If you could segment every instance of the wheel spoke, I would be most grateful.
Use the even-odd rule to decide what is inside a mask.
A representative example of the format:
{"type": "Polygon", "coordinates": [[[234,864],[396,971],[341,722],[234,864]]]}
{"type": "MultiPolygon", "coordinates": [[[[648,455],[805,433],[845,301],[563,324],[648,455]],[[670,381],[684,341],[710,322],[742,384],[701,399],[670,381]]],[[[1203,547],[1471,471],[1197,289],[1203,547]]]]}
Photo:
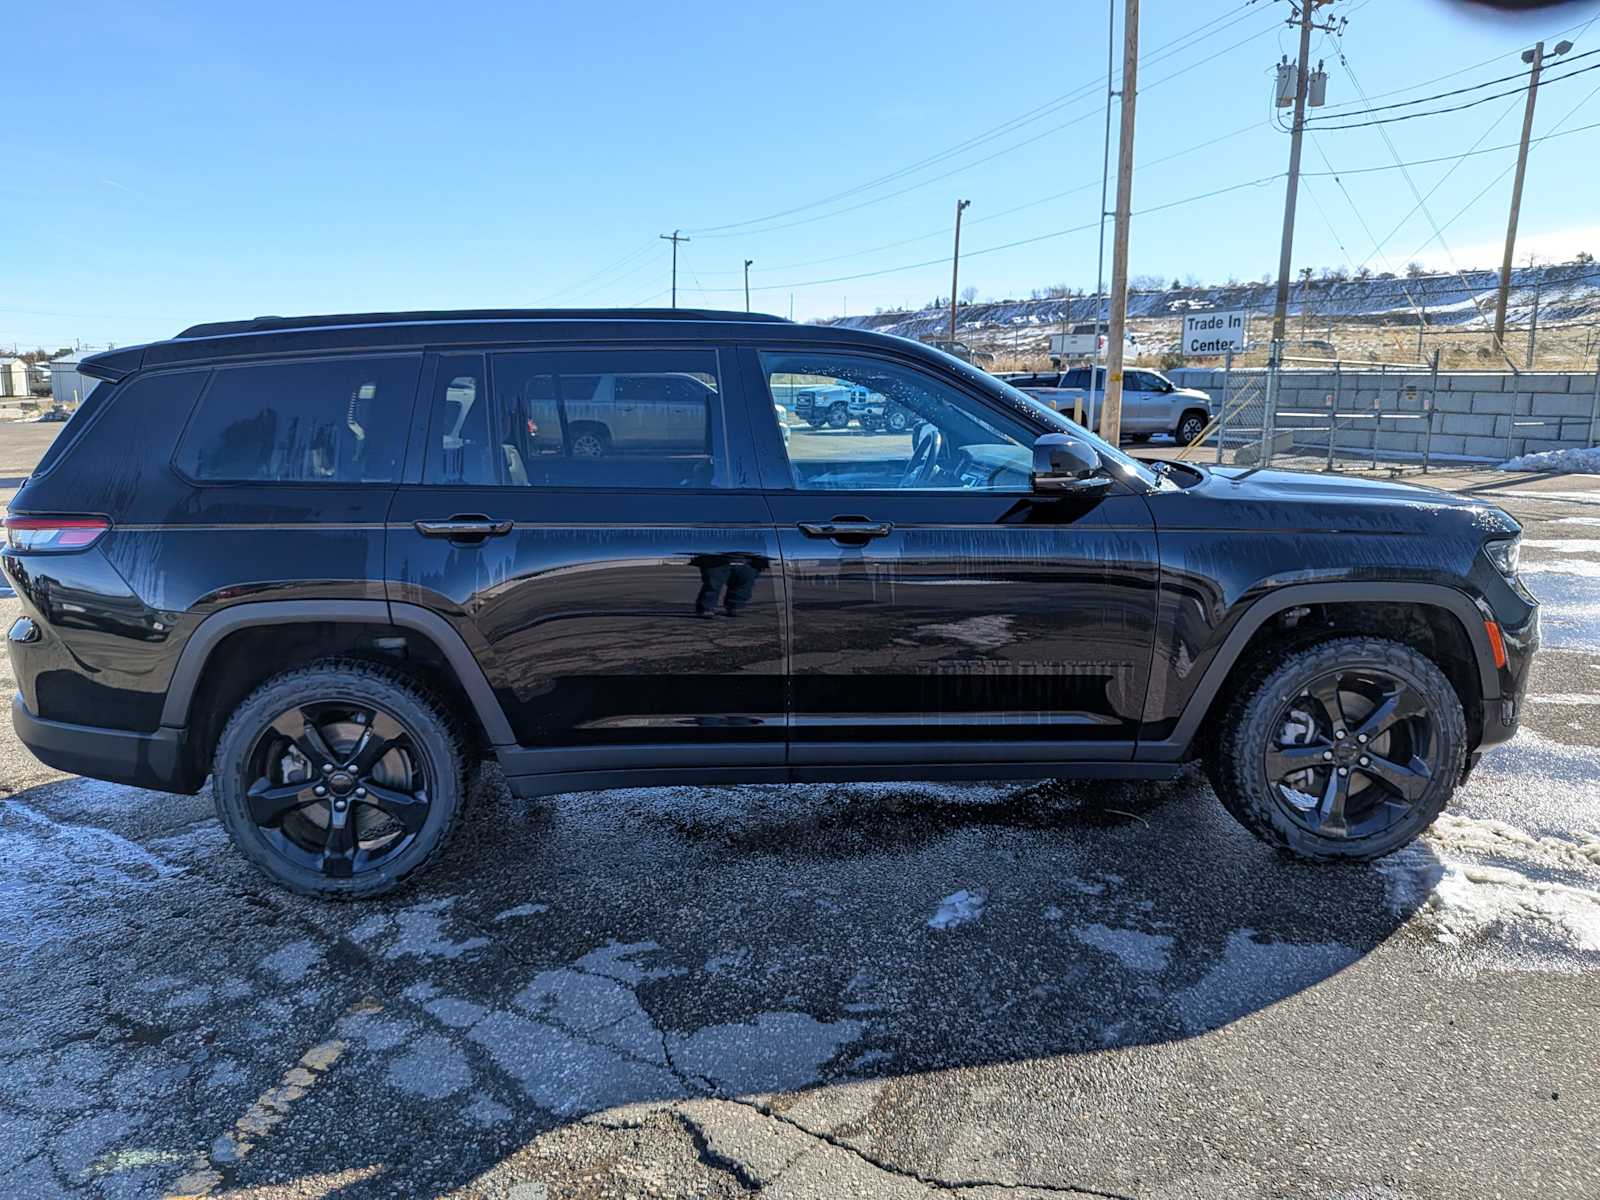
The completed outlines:
{"type": "Polygon", "coordinates": [[[1348,831],[1345,818],[1345,807],[1348,796],[1349,777],[1338,770],[1329,770],[1329,778],[1318,810],[1321,831],[1343,837],[1348,831]]]}
{"type": "Polygon", "coordinates": [[[304,708],[294,708],[280,716],[272,723],[272,729],[290,740],[317,771],[325,764],[333,764],[334,757],[313,720],[304,708]]]}
{"type": "Polygon", "coordinates": [[[380,710],[374,710],[370,722],[350,756],[347,769],[356,774],[364,774],[372,769],[394,744],[405,736],[405,731],[393,717],[380,710]]]}
{"type": "Polygon", "coordinates": [[[353,819],[353,809],[347,807],[330,806],[329,819],[321,862],[323,873],[335,877],[350,877],[353,873],[354,861],[357,850],[356,828],[353,819]]]}
{"type": "Polygon", "coordinates": [[[312,781],[308,780],[297,783],[273,785],[263,778],[252,785],[246,795],[246,801],[253,822],[259,826],[277,826],[289,812],[318,802],[320,798],[314,795],[312,781]]]}
{"type": "Polygon", "coordinates": [[[1312,745],[1300,746],[1279,746],[1268,750],[1265,757],[1265,765],[1269,779],[1274,782],[1280,781],[1287,776],[1307,769],[1327,765],[1324,756],[1330,745],[1324,741],[1312,745]]]}
{"type": "Polygon", "coordinates": [[[1400,721],[1426,714],[1427,710],[1421,698],[1411,689],[1399,683],[1386,692],[1378,704],[1354,732],[1358,736],[1372,741],[1400,721]]]}
{"type": "Polygon", "coordinates": [[[429,809],[429,804],[425,796],[408,793],[394,789],[367,783],[365,802],[379,809],[399,823],[409,835],[417,833],[425,822],[429,809]]]}
{"type": "Polygon", "coordinates": [[[1347,725],[1346,719],[1340,702],[1338,685],[1341,677],[1335,674],[1313,682],[1307,689],[1306,694],[1322,708],[1330,725],[1330,732],[1345,729],[1347,725]]]}
{"type": "Polygon", "coordinates": [[[1407,802],[1414,802],[1420,799],[1432,778],[1432,773],[1427,763],[1420,758],[1414,756],[1408,764],[1401,764],[1377,755],[1371,755],[1365,765],[1354,768],[1396,790],[1407,802]]]}

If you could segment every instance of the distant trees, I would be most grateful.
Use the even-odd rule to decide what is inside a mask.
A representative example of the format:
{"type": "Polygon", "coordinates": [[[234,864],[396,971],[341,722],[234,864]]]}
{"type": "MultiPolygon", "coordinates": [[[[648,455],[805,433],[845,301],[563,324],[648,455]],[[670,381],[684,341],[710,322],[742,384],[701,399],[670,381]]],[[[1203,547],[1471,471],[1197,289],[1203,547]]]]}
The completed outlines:
{"type": "Polygon", "coordinates": [[[1412,261],[1407,264],[1405,268],[1406,277],[1410,279],[1415,279],[1420,278],[1427,274],[1425,267],[1419,261],[1412,261]]]}
{"type": "Polygon", "coordinates": [[[979,293],[975,286],[969,285],[960,291],[960,302],[965,305],[970,305],[976,301],[979,293]]]}
{"type": "Polygon", "coordinates": [[[1578,264],[1587,266],[1592,265],[1595,261],[1594,255],[1586,251],[1578,251],[1573,260],[1578,264]]]}

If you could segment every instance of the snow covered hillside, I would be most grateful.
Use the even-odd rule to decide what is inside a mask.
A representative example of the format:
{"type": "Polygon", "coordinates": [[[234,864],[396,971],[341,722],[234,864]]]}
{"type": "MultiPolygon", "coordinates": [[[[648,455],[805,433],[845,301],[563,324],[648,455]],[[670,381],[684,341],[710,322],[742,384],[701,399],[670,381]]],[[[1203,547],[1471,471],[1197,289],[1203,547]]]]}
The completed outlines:
{"type": "MultiPolygon", "coordinates": [[[[1478,311],[1492,312],[1498,279],[1497,270],[1483,269],[1456,274],[1317,281],[1292,286],[1288,305],[1291,318],[1307,317],[1315,330],[1334,321],[1415,326],[1421,316],[1429,327],[1467,327],[1483,323],[1478,311]]],[[[979,348],[1003,354],[1015,346],[1021,353],[1038,352],[1047,333],[1059,330],[1063,323],[1095,320],[1094,296],[1032,300],[1011,300],[966,304],[958,308],[957,339],[979,348]]],[[[1526,325],[1538,292],[1540,327],[1580,321],[1600,321],[1600,266],[1583,262],[1514,269],[1507,317],[1512,328],[1526,325]]],[[[1176,325],[1187,312],[1241,308],[1266,315],[1273,306],[1274,286],[1267,282],[1132,292],[1127,311],[1136,331],[1158,351],[1176,340],[1176,325]]],[[[949,310],[930,308],[919,311],[872,314],[831,319],[827,324],[868,329],[920,339],[945,335],[949,310]]]]}

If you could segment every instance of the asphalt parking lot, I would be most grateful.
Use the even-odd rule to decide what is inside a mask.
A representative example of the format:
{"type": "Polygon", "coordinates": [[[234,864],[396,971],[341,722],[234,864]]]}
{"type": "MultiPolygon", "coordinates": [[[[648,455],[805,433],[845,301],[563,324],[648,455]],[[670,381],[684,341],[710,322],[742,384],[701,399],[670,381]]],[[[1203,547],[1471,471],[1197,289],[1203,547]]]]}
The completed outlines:
{"type": "MultiPolygon", "coordinates": [[[[271,888],[234,855],[212,817],[210,796],[176,797],[77,779],[46,769],[0,732],[0,1196],[493,1197],[523,1200],[613,1196],[1316,1197],[1600,1196],[1600,491],[1594,479],[1457,475],[1443,481],[1492,496],[1525,523],[1527,581],[1545,603],[1544,640],[1522,734],[1486,760],[1427,839],[1371,867],[1317,868],[1281,860],[1228,819],[1198,775],[1164,785],[1013,784],[672,788],[513,801],[490,771],[475,781],[471,819],[441,865],[410,891],[357,906],[306,901],[271,888]]],[[[33,451],[0,428],[0,506],[33,451]]],[[[19,606],[0,596],[0,629],[19,606]]],[[[0,696],[13,689],[0,655],[0,696]]]]}

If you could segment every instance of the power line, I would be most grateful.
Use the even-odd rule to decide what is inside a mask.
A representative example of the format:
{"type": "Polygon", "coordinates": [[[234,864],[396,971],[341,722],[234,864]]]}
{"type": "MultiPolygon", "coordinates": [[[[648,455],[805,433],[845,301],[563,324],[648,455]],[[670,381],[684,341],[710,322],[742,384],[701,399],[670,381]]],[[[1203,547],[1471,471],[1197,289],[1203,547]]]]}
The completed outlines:
{"type": "MultiPolygon", "coordinates": [[[[656,245],[652,239],[607,267],[601,269],[541,298],[537,303],[538,308],[548,306],[550,301],[570,294],[576,290],[581,289],[580,294],[592,289],[584,285],[596,283],[616,270],[648,254],[656,245]]],[[[630,272],[613,279],[607,279],[607,283],[615,283],[626,277],[630,272]]]]}
{"type": "MultiPolygon", "coordinates": [[[[951,177],[1035,143],[1073,125],[1080,124],[1097,116],[1099,112],[1092,110],[985,156],[892,192],[824,213],[758,229],[698,235],[707,238],[750,237],[780,231],[850,213],[906,194],[951,177]]],[[[1143,88],[1146,92],[1191,70],[1216,60],[1212,57],[1198,62],[1152,82],[1143,88]]],[[[1267,28],[1227,47],[1218,54],[1224,54],[1273,30],[1267,28]]]]}
{"type": "MultiPolygon", "coordinates": [[[[1444,238],[1443,231],[1427,206],[1427,198],[1420,193],[1410,172],[1401,159],[1387,130],[1380,127],[1380,134],[1394,161],[1400,168],[1403,177],[1416,200],[1416,208],[1420,208],[1432,228],[1439,243],[1451,265],[1454,269],[1464,288],[1467,286],[1464,274],[1444,238]]],[[[1364,102],[1368,102],[1365,91],[1344,52],[1342,37],[1335,35],[1335,47],[1341,64],[1349,75],[1358,95],[1364,102]]],[[[1474,293],[1473,302],[1475,311],[1488,322],[1478,304],[1474,293]]],[[[1432,195],[1442,183],[1441,178],[1427,194],[1432,195]]],[[[1446,178],[1459,165],[1459,161],[1444,174],[1446,178]]],[[[1479,144],[1488,134],[1487,128],[1479,139],[1479,144]]],[[[1500,119],[1504,120],[1504,113],[1500,119]]]]}
{"type": "MultiPolygon", "coordinates": [[[[1471,149],[1460,154],[1446,155],[1420,159],[1407,160],[1406,166],[1420,166],[1457,161],[1465,158],[1518,148],[1519,143],[1505,143],[1494,146],[1471,149]]],[[[1398,169],[1394,163],[1319,172],[1303,172],[1301,177],[1329,177],[1335,175],[1352,175],[1388,171],[1398,169]]],[[[1551,139],[1565,137],[1600,128],[1600,122],[1595,122],[1557,133],[1546,134],[1530,139],[1530,146],[1551,139]]],[[[1486,128],[1485,137],[1506,115],[1515,110],[1516,101],[1504,113],[1486,128]]]]}
{"type": "MultiPolygon", "coordinates": [[[[1447,228],[1474,206],[1514,169],[1515,163],[1509,165],[1503,170],[1450,218],[1444,222],[1442,228],[1447,228]]],[[[1596,87],[1558,120],[1547,137],[1552,136],[1574,115],[1600,92],[1600,87],[1596,87]]],[[[1419,254],[1435,239],[1429,238],[1419,245],[1409,258],[1419,254]]]]}
{"type": "MultiPolygon", "coordinates": [[[[1519,71],[1465,87],[1421,97],[1388,105],[1369,107],[1363,110],[1369,114],[1411,106],[1466,93],[1515,79],[1526,80],[1528,74],[1524,71],[1519,71]]],[[[1568,63],[1600,53],[1599,49],[1572,56],[1564,61],[1568,63]]],[[[1335,114],[1311,119],[1319,121],[1344,119],[1348,114],[1335,114]]],[[[1507,95],[1525,90],[1520,87],[1500,94],[1507,95]]]]}
{"type": "MultiPolygon", "coordinates": [[[[943,265],[949,262],[948,256],[941,257],[870,271],[819,279],[752,286],[751,291],[787,290],[881,276],[933,265],[943,265]]],[[[1136,211],[1133,215],[1140,216],[1196,202],[1245,188],[1261,186],[1283,178],[1282,172],[1234,184],[1136,211]]],[[[970,258],[1049,240],[1099,227],[1097,221],[1032,236],[976,250],[963,251],[963,258],[970,258]]],[[[702,289],[710,294],[743,291],[735,286],[702,289]]]]}
{"type": "MultiPolygon", "coordinates": [[[[1526,84],[1520,87],[1495,93],[1458,105],[1406,114],[1369,121],[1338,125],[1324,125],[1322,121],[1335,118],[1322,118],[1317,121],[1318,128],[1326,133],[1401,122],[1418,118],[1457,112],[1510,95],[1522,95],[1526,90],[1526,84]]],[[[1541,80],[1541,87],[1600,69],[1600,62],[1559,76],[1541,80]]]]}
{"type": "MultiPolygon", "coordinates": [[[[778,225],[768,223],[883,186],[974,149],[1054,113],[1077,101],[1097,95],[1103,80],[1070,91],[1009,120],[908,165],[848,189],[766,216],[690,230],[698,237],[751,236],[781,230],[847,213],[928,185],[1028,145],[1096,115],[1098,108],[1062,123],[1004,149],[886,195],[820,215],[778,225]]],[[[1140,65],[1160,62],[1263,11],[1247,3],[1242,11],[1235,10],[1210,20],[1152,52],[1140,65]],[[1227,22],[1205,34],[1200,32],[1225,20],[1227,22]]],[[[1204,59],[1161,78],[1150,86],[1166,82],[1207,63],[1272,30],[1270,26],[1204,59]]]]}
{"type": "MultiPolygon", "coordinates": [[[[952,230],[951,226],[942,226],[937,229],[878,245],[816,259],[774,265],[766,270],[770,272],[797,269],[861,257],[936,237],[948,237],[952,230]]],[[[964,220],[967,227],[996,220],[1099,186],[1097,179],[992,213],[964,220]]],[[[1156,166],[1210,147],[1258,128],[1262,122],[1257,121],[1232,131],[1140,164],[1135,170],[1156,166]]],[[[720,270],[708,271],[708,276],[739,274],[736,269],[720,270]]]]}
{"type": "MultiPolygon", "coordinates": [[[[1518,53],[1524,48],[1521,44],[1507,49],[1482,61],[1462,67],[1428,79],[1384,92],[1373,93],[1368,99],[1381,99],[1414,91],[1504,60],[1508,55],[1518,53]]],[[[1569,35],[1572,41],[1577,42],[1600,17],[1599,14],[1582,23],[1551,34],[1545,40],[1552,42],[1569,35]]],[[[1327,108],[1354,107],[1359,101],[1331,102],[1327,108]]],[[[1328,114],[1335,117],[1341,114],[1328,114]]]]}

